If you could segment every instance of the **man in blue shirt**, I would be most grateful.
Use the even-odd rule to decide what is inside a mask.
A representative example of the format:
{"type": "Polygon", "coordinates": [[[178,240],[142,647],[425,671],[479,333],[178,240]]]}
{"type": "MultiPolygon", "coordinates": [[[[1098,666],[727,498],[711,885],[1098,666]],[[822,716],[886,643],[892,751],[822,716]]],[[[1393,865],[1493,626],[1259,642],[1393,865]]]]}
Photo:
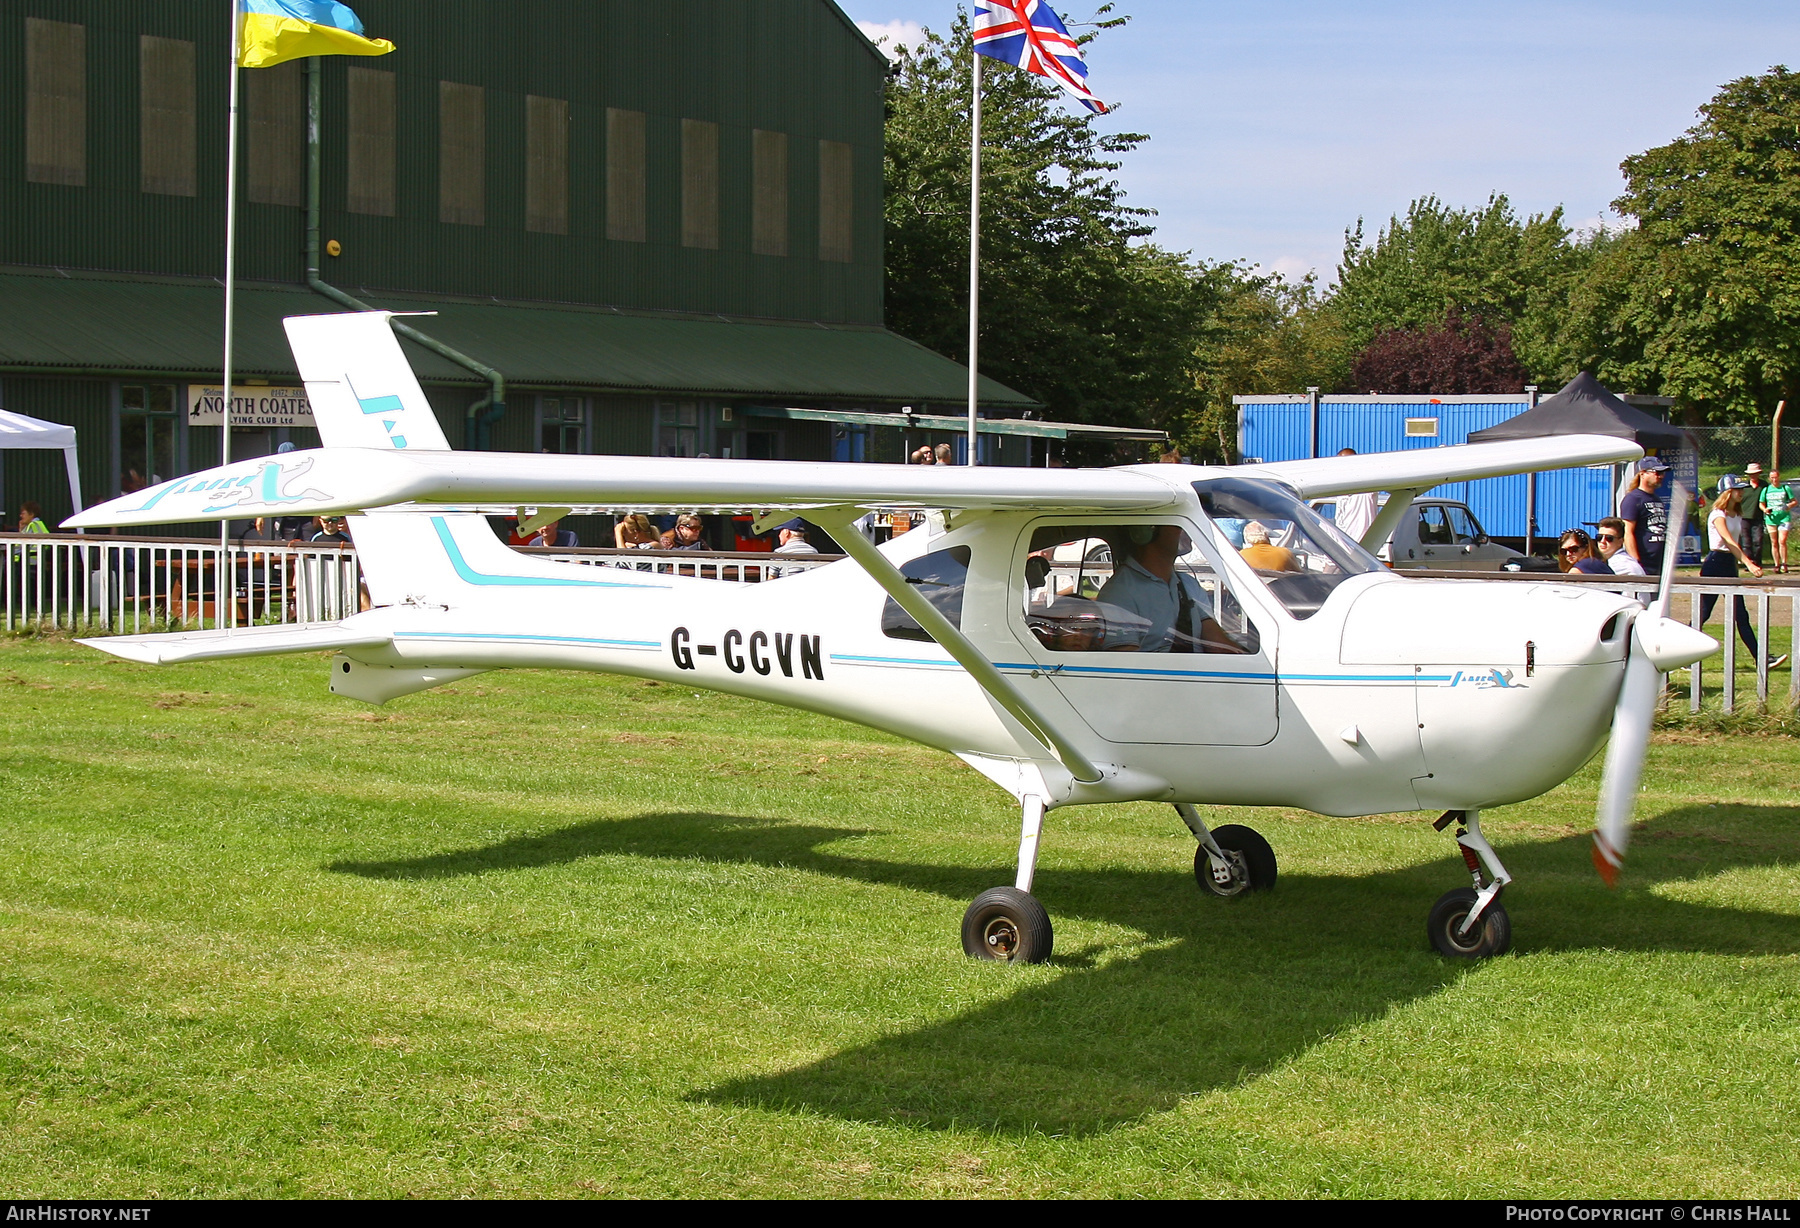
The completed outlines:
{"type": "Polygon", "coordinates": [[[1194,651],[1204,619],[1211,617],[1208,599],[1191,576],[1177,570],[1177,561],[1193,547],[1191,541],[1179,525],[1133,526],[1130,531],[1133,553],[1099,592],[1098,601],[1118,606],[1150,621],[1139,644],[1139,652],[1194,651]]]}
{"type": "Polygon", "coordinates": [[[1655,494],[1670,466],[1658,457],[1648,455],[1637,463],[1637,484],[1620,501],[1619,516],[1626,524],[1626,551],[1640,563],[1649,576],[1660,576],[1668,530],[1666,506],[1655,494]]]}

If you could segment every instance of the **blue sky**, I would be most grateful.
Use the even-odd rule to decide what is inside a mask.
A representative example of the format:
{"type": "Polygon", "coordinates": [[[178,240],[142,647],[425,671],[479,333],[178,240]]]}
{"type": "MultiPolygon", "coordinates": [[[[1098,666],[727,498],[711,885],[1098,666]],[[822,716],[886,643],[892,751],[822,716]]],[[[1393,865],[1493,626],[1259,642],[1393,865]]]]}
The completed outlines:
{"type": "MultiPolygon", "coordinates": [[[[1620,160],[1679,135],[1723,82],[1782,63],[1800,68],[1800,4],[1616,2],[1457,4],[1283,0],[1229,4],[1205,0],[1123,0],[1115,10],[1133,16],[1128,28],[1105,32],[1089,52],[1090,85],[1120,110],[1099,123],[1151,134],[1119,174],[1133,203],[1158,210],[1158,242],[1211,259],[1245,259],[1294,276],[1313,268],[1330,280],[1347,226],[1364,216],[1371,232],[1415,197],[1433,193],[1455,206],[1478,206],[1495,190],[1507,194],[1522,214],[1562,206],[1574,226],[1597,224],[1621,189],[1620,160]]],[[[950,27],[956,0],[838,0],[870,35],[950,27]]],[[[1096,4],[1064,0],[1058,9],[1072,25],[1091,18],[1096,4]]]]}

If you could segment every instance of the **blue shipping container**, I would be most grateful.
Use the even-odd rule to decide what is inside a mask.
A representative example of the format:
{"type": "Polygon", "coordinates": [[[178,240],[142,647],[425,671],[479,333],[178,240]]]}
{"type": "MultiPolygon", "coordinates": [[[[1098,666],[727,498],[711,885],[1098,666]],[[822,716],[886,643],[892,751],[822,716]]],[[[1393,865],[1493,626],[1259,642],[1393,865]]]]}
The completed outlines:
{"type": "MultiPolygon", "coordinates": [[[[1362,454],[1464,444],[1469,434],[1511,418],[1530,407],[1526,395],[1449,396],[1336,396],[1320,397],[1317,456],[1330,456],[1347,446],[1362,454]]],[[[1239,412],[1239,449],[1243,458],[1267,461],[1302,459],[1312,455],[1312,414],[1308,396],[1234,396],[1239,412]]],[[[1615,467],[1603,465],[1543,472],[1537,475],[1536,536],[1553,538],[1565,528],[1589,526],[1613,512],[1615,467]]],[[[1528,477],[1519,475],[1444,484],[1427,493],[1466,502],[1487,531],[1494,536],[1523,538],[1527,531],[1528,477]]]]}

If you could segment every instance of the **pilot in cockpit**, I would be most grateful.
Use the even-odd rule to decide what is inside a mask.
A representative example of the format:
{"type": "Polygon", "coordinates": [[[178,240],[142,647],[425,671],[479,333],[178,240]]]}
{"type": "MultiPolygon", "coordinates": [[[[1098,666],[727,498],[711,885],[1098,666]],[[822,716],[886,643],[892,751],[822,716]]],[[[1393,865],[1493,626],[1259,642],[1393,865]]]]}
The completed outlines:
{"type": "Polygon", "coordinates": [[[1177,567],[1177,561],[1192,548],[1192,541],[1179,525],[1135,525],[1129,529],[1130,556],[1097,595],[1100,602],[1118,606],[1148,621],[1137,649],[1144,652],[1193,651],[1203,623],[1212,617],[1211,599],[1190,575],[1177,567]]]}

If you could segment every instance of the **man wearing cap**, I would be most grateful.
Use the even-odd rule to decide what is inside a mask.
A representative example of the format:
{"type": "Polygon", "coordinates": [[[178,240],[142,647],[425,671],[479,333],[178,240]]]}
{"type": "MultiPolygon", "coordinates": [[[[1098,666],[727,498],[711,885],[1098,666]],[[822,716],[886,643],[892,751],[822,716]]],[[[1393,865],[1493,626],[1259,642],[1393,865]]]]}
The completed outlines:
{"type": "MultiPolygon", "coordinates": [[[[777,530],[779,542],[773,553],[791,555],[815,555],[820,552],[807,540],[806,531],[807,527],[803,519],[795,518],[781,524],[777,530]]],[[[801,568],[787,568],[776,571],[775,576],[794,574],[807,569],[801,568]]]]}
{"type": "Polygon", "coordinates": [[[1742,525],[1742,545],[1749,558],[1761,565],[1764,557],[1765,521],[1760,500],[1762,492],[1769,484],[1763,466],[1758,462],[1750,462],[1743,473],[1751,485],[1745,496],[1741,513],[1742,525]]]}
{"type": "Polygon", "coordinates": [[[1626,550],[1651,576],[1661,576],[1667,531],[1667,508],[1655,495],[1669,466],[1656,456],[1647,456],[1637,463],[1637,482],[1620,502],[1619,516],[1625,523],[1626,550]]]}

